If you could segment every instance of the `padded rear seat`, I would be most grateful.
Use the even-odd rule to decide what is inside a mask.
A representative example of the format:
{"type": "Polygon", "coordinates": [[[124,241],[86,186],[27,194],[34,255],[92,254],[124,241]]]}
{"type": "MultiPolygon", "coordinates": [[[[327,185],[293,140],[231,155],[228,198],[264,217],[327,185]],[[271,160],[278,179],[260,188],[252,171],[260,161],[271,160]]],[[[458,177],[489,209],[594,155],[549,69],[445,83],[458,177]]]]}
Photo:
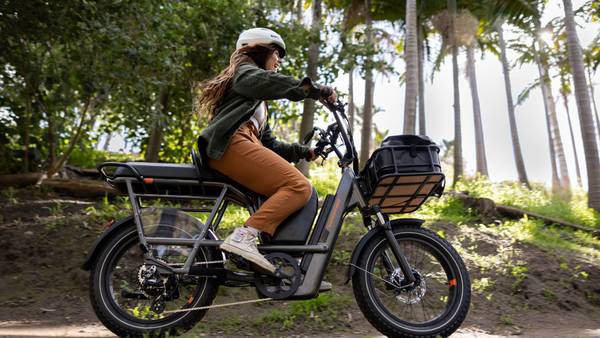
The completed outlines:
{"type": "MultiPolygon", "coordinates": [[[[134,168],[145,178],[179,179],[190,180],[198,180],[215,181],[227,183],[234,183],[229,178],[209,168],[202,167],[198,169],[192,164],[155,163],[149,162],[127,162],[126,164],[134,168]]],[[[115,177],[133,177],[135,176],[128,168],[122,167],[116,167],[114,174],[115,177]]]]}

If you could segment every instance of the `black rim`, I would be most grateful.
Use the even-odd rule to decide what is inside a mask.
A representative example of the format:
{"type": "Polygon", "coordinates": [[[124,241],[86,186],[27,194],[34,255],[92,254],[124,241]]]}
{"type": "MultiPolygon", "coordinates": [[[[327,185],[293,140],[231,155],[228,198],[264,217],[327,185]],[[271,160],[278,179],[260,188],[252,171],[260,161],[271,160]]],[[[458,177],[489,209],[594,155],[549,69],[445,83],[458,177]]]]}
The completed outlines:
{"type": "Polygon", "coordinates": [[[461,276],[454,264],[450,264],[448,257],[440,251],[437,244],[432,244],[429,239],[397,237],[402,235],[396,233],[396,238],[418,281],[418,287],[396,287],[402,284],[402,273],[397,269],[393,269],[396,273],[389,274],[385,266],[383,253],[389,257],[395,266],[395,260],[386,240],[382,239],[375,247],[367,262],[366,270],[375,275],[366,274],[367,288],[377,308],[387,317],[399,325],[426,329],[435,326],[446,319],[448,315],[454,311],[458,304],[455,304],[461,290],[456,286],[463,282],[456,276],[461,276]]]}
{"type": "MultiPolygon", "coordinates": [[[[154,326],[158,327],[169,324],[184,317],[190,312],[159,314],[151,310],[152,300],[144,299],[137,299],[123,296],[123,291],[137,293],[141,290],[137,280],[139,268],[143,263],[143,255],[139,245],[139,239],[136,232],[132,233],[113,249],[103,270],[102,288],[110,306],[120,315],[120,319],[125,319],[132,324],[141,324],[145,326],[154,326]]],[[[197,306],[207,286],[207,278],[190,276],[179,281],[179,296],[175,299],[166,302],[166,310],[174,310],[197,306]]],[[[199,250],[196,259],[200,261],[206,261],[206,256],[204,250],[199,250]]]]}

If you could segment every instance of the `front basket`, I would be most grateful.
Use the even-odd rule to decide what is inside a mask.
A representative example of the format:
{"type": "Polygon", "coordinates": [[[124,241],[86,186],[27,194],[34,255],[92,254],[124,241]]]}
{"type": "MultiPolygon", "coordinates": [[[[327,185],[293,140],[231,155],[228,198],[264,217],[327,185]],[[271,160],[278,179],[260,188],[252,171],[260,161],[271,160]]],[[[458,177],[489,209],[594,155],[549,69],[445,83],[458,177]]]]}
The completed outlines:
{"type": "Polygon", "coordinates": [[[378,205],[383,214],[409,213],[416,210],[432,195],[440,196],[444,188],[445,177],[441,170],[439,159],[439,148],[426,137],[413,135],[399,135],[386,138],[382,143],[381,147],[374,152],[361,173],[366,190],[369,205],[373,206],[378,205]]]}

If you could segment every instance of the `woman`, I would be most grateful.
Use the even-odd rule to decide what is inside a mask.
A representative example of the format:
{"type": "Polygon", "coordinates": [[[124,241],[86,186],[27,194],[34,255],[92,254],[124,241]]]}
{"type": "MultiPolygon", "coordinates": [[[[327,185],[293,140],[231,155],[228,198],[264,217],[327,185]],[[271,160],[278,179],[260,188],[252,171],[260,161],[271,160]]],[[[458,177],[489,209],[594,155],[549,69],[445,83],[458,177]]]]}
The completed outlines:
{"type": "Polygon", "coordinates": [[[301,159],[312,161],[317,157],[311,148],[295,143],[289,144],[277,140],[272,136],[268,122],[268,110],[265,100],[286,99],[297,101],[308,98],[326,100],[333,103],[337,98],[335,91],[330,87],[316,85],[307,77],[300,80],[277,73],[280,61],[285,55],[285,44],[277,32],[264,28],[252,28],[241,33],[236,44],[236,50],[231,56],[229,66],[214,78],[200,84],[199,88],[201,92],[199,101],[202,112],[207,112],[211,119],[209,125],[201,133],[198,146],[207,154],[209,166],[255,192],[269,197],[247,221],[224,240],[221,250],[236,254],[270,272],[275,272],[275,267],[258,252],[256,244],[258,234],[263,231],[271,235],[285,218],[306,204],[313,192],[309,181],[289,162],[297,162],[301,159]]]}

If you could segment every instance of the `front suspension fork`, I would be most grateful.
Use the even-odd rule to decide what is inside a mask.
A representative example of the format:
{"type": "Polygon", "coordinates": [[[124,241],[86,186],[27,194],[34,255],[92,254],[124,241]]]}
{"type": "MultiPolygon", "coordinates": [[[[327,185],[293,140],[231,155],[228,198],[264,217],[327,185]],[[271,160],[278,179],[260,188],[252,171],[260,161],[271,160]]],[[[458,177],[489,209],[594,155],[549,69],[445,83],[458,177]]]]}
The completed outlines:
{"type": "MultiPolygon", "coordinates": [[[[405,280],[408,284],[413,283],[416,281],[415,277],[412,272],[412,270],[406,258],[401,251],[400,247],[394,236],[390,222],[388,217],[384,217],[384,215],[378,209],[375,214],[377,218],[379,225],[383,227],[385,236],[396,261],[398,264],[404,276],[405,280]]],[[[385,251],[384,251],[382,259],[385,267],[388,271],[389,274],[394,270],[390,259],[385,251]]]]}

